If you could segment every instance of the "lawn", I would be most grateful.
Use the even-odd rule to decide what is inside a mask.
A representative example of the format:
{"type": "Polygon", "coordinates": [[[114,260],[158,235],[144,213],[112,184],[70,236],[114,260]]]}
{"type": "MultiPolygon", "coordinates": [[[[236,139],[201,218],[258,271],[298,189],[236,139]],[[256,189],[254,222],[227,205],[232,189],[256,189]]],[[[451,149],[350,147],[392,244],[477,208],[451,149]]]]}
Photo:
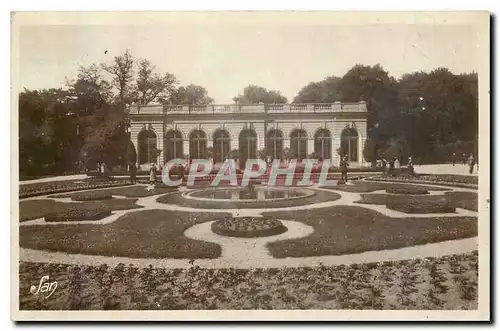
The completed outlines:
{"type": "Polygon", "coordinates": [[[227,209],[250,208],[282,208],[306,205],[314,203],[318,203],[337,200],[341,198],[341,196],[335,192],[321,191],[316,190],[313,196],[288,200],[264,201],[237,201],[239,200],[231,201],[219,201],[215,200],[211,201],[203,201],[183,198],[180,194],[173,194],[162,196],[157,198],[157,202],[169,204],[177,204],[186,207],[208,209],[227,209]]]}
{"type": "Polygon", "coordinates": [[[210,258],[220,257],[221,249],[218,244],[190,239],[183,235],[184,231],[193,225],[211,220],[215,218],[228,217],[230,214],[191,213],[157,210],[132,211],[114,222],[100,225],[86,224],[59,224],[48,226],[43,225],[23,226],[19,228],[20,247],[77,254],[150,258],[189,258],[193,259],[210,258]]]}
{"type": "Polygon", "coordinates": [[[350,254],[376,250],[391,249],[477,236],[477,217],[469,217],[391,218],[371,210],[354,206],[337,206],[333,207],[294,211],[265,212],[263,216],[299,221],[311,226],[316,230],[311,235],[301,238],[272,242],[267,245],[272,256],[277,258],[294,257],[350,254]]]}
{"type": "Polygon", "coordinates": [[[231,269],[203,269],[196,266],[186,269],[168,269],[140,268],[121,264],[115,267],[103,266],[77,266],[21,262],[19,266],[20,288],[19,302],[21,310],[177,310],[220,309],[429,309],[477,309],[478,261],[477,251],[467,254],[392,262],[330,266],[319,266],[311,268],[231,269]],[[58,282],[58,288],[49,300],[30,294],[30,285],[38,283],[43,275],[50,275],[50,279],[58,282]]]}
{"type": "Polygon", "coordinates": [[[137,199],[113,199],[92,201],[76,202],[67,203],[55,201],[50,199],[38,199],[34,200],[23,200],[19,202],[19,221],[21,222],[41,218],[47,215],[57,213],[64,213],[73,210],[98,210],[102,209],[107,210],[124,210],[141,208],[143,207],[136,204],[137,199]]]}

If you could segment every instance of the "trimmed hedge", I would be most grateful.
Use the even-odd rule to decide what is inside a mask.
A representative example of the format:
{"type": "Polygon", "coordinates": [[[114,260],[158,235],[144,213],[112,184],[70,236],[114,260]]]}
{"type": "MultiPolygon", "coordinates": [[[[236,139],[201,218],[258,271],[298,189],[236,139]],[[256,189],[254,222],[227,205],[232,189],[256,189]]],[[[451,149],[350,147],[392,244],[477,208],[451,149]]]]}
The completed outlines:
{"type": "Polygon", "coordinates": [[[47,182],[31,184],[20,184],[19,189],[19,199],[37,196],[84,190],[101,188],[125,186],[131,185],[130,180],[116,180],[100,182],[85,181],[79,180],[61,181],[47,182]]]}
{"type": "Polygon", "coordinates": [[[93,209],[95,210],[74,208],[75,209],[70,209],[62,212],[52,213],[48,215],[44,218],[46,222],[67,222],[78,221],[99,220],[110,215],[111,215],[111,210],[107,209],[93,209]]]}
{"type": "Polygon", "coordinates": [[[410,188],[412,187],[393,187],[389,188],[386,188],[386,193],[393,194],[414,195],[422,195],[429,194],[429,192],[427,189],[418,187],[410,188]]]}
{"type": "Polygon", "coordinates": [[[374,181],[383,182],[392,182],[411,183],[422,184],[443,185],[447,186],[468,188],[477,189],[478,187],[478,177],[474,176],[452,175],[421,175],[414,177],[406,177],[402,176],[398,177],[382,176],[371,177],[370,180],[374,181]]]}
{"type": "Polygon", "coordinates": [[[426,202],[420,201],[387,201],[386,206],[387,208],[406,213],[414,214],[437,213],[455,213],[455,208],[447,202],[443,202],[433,201],[435,202],[427,201],[426,202]]]}
{"type": "Polygon", "coordinates": [[[103,200],[107,200],[112,199],[112,195],[110,192],[102,191],[89,191],[91,192],[86,192],[73,195],[70,200],[77,201],[88,201],[103,200]]]}

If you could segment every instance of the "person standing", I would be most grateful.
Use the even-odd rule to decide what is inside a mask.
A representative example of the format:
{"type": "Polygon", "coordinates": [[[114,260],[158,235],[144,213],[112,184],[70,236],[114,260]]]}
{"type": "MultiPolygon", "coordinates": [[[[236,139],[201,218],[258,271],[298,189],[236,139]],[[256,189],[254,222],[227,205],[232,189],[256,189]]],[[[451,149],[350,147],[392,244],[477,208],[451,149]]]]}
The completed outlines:
{"type": "Polygon", "coordinates": [[[178,170],[178,174],[180,179],[184,182],[185,172],[185,170],[188,164],[188,159],[185,159],[183,163],[179,165],[178,170]]]}
{"type": "Polygon", "coordinates": [[[473,172],[474,167],[476,162],[474,157],[472,153],[471,153],[468,160],[469,169],[469,173],[472,174],[473,172]]]}
{"type": "Polygon", "coordinates": [[[348,164],[346,156],[341,159],[340,165],[341,175],[341,180],[345,183],[347,183],[348,177],[347,179],[348,168],[349,164],[348,164]]]}
{"type": "Polygon", "coordinates": [[[131,184],[136,184],[136,180],[137,168],[135,162],[133,162],[129,164],[129,168],[130,178],[131,184]]]}
{"type": "Polygon", "coordinates": [[[396,176],[399,176],[401,173],[401,164],[398,158],[396,156],[394,164],[394,172],[396,176]]]}
{"type": "Polygon", "coordinates": [[[455,151],[452,155],[452,162],[453,166],[455,166],[456,160],[456,154],[455,151]]]}
{"type": "Polygon", "coordinates": [[[394,164],[395,169],[399,169],[398,170],[401,168],[401,164],[398,158],[396,158],[394,164]]]}
{"type": "Polygon", "coordinates": [[[410,176],[414,176],[415,175],[414,170],[413,161],[412,163],[412,159],[411,155],[408,159],[408,169],[410,176]]]}
{"type": "Polygon", "coordinates": [[[150,185],[154,185],[156,182],[156,173],[157,169],[154,163],[152,163],[151,166],[149,174],[150,175],[149,178],[150,185]]]}
{"type": "Polygon", "coordinates": [[[392,158],[389,162],[389,167],[388,172],[389,176],[394,176],[395,159],[396,158],[392,158]]]}

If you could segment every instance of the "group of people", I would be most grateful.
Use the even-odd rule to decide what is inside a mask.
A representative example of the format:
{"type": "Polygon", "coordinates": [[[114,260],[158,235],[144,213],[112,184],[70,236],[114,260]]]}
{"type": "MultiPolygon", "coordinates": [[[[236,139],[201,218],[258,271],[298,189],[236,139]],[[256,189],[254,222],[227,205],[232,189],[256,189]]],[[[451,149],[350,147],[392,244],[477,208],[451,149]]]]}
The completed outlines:
{"type": "MultiPolygon", "coordinates": [[[[392,176],[396,176],[401,173],[402,165],[402,164],[398,157],[393,157],[393,158],[389,160],[389,161],[384,158],[378,161],[378,166],[383,167],[381,168],[385,169],[387,175],[392,176]]],[[[411,155],[408,157],[407,168],[408,173],[411,177],[415,175],[414,166],[411,155]]]]}
{"type": "MultiPolygon", "coordinates": [[[[479,167],[478,162],[478,161],[471,152],[468,158],[467,158],[465,153],[462,153],[462,164],[465,165],[467,164],[469,168],[469,173],[472,174],[475,166],[477,165],[477,169],[479,167]]],[[[454,167],[456,163],[456,153],[453,153],[452,156],[452,163],[454,167]]]]}
{"type": "MultiPolygon", "coordinates": [[[[136,162],[132,162],[128,164],[128,170],[131,184],[136,184],[137,182],[137,172],[138,168],[136,162]]],[[[158,169],[155,163],[152,163],[149,172],[149,181],[150,185],[154,185],[155,184],[157,179],[156,177],[158,169]]]]}

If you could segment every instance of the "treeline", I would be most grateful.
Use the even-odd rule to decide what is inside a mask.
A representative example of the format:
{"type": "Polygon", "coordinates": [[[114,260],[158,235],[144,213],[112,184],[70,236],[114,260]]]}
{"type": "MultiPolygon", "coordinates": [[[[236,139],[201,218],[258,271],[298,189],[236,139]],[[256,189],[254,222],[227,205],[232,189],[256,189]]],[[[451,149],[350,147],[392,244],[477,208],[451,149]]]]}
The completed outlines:
{"type": "MultiPolygon", "coordinates": [[[[151,103],[188,104],[201,105],[213,102],[205,88],[197,85],[180,86],[175,76],[170,73],[160,73],[148,59],[135,59],[129,51],[115,57],[108,63],[93,64],[87,67],[80,67],[76,77],[68,79],[64,87],[41,90],[25,90],[19,94],[19,129],[20,175],[25,176],[35,176],[77,171],[85,167],[93,168],[98,161],[103,161],[109,166],[123,165],[136,159],[135,151],[126,134],[127,122],[126,109],[130,103],[147,104],[151,103]]],[[[369,136],[363,152],[366,160],[373,161],[378,157],[398,156],[403,159],[411,154],[415,162],[429,163],[442,162],[450,159],[453,152],[458,154],[476,152],[478,119],[477,104],[477,73],[453,75],[448,69],[440,68],[428,73],[418,72],[407,74],[397,80],[379,65],[372,66],[356,65],[342,77],[330,76],[319,82],[312,82],[303,87],[294,99],[293,103],[328,103],[336,101],[350,102],[367,101],[369,136]]],[[[232,99],[240,104],[257,103],[285,103],[289,101],[279,91],[271,90],[255,85],[250,85],[232,99]]]]}
{"type": "Polygon", "coordinates": [[[108,166],[124,165],[126,160],[131,161],[136,158],[133,146],[128,140],[126,132],[127,123],[126,112],[129,103],[147,104],[152,103],[193,104],[200,105],[213,102],[205,88],[197,85],[180,86],[175,76],[170,73],[158,73],[154,64],[146,59],[137,59],[128,51],[123,54],[115,57],[108,63],[98,63],[85,67],[80,67],[75,78],[67,80],[64,87],[40,90],[25,90],[19,94],[19,147],[20,175],[25,176],[35,176],[77,171],[87,167],[95,168],[97,162],[104,161],[108,166]]]}
{"type": "MultiPolygon", "coordinates": [[[[416,163],[431,163],[450,162],[453,152],[457,155],[474,153],[477,157],[478,111],[478,81],[476,73],[454,74],[445,68],[439,68],[429,72],[417,72],[405,74],[399,80],[393,77],[379,65],[368,66],[357,64],[342,77],[330,76],[318,82],[312,82],[303,87],[294,98],[292,103],[332,103],[336,101],[351,102],[366,101],[368,110],[368,138],[363,152],[365,159],[370,162],[383,157],[387,159],[397,157],[404,162],[410,154],[416,163]]],[[[251,85],[245,89],[243,94],[234,99],[249,102],[286,103],[287,99],[281,95],[279,91],[269,91],[261,87],[251,85]]]]}
{"type": "Polygon", "coordinates": [[[450,161],[452,154],[473,153],[477,156],[478,110],[478,82],[476,73],[462,74],[454,74],[445,68],[439,68],[427,73],[423,72],[408,73],[397,79],[391,76],[379,65],[372,66],[356,65],[342,77],[327,77],[322,81],[308,84],[297,95],[293,102],[333,102],[337,100],[345,102],[366,101],[369,112],[368,122],[369,138],[365,145],[364,156],[368,162],[380,157],[391,158],[396,156],[405,161],[410,154],[416,163],[437,163],[450,161]]]}

